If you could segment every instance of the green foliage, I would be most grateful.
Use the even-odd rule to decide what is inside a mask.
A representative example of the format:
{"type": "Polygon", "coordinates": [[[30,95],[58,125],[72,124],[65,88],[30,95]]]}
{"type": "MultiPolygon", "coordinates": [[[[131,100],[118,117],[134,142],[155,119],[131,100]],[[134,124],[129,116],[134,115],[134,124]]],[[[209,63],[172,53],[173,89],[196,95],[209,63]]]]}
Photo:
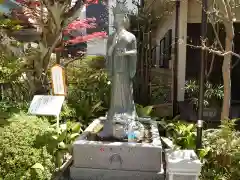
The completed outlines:
{"type": "Polygon", "coordinates": [[[212,179],[217,180],[235,180],[239,179],[240,173],[240,133],[235,130],[235,120],[224,119],[226,120],[222,120],[222,124],[220,125],[219,129],[207,130],[204,133],[203,140],[205,153],[205,157],[203,160],[204,164],[202,170],[201,179],[206,180],[212,179]]]}
{"type": "MultiPolygon", "coordinates": [[[[63,163],[67,154],[72,154],[72,145],[73,143],[82,131],[81,126],[81,124],[79,123],[68,121],[64,124],[61,124],[60,127],[59,132],[54,133],[51,137],[52,139],[51,143],[51,147],[54,147],[55,160],[57,167],[60,167],[63,163]]],[[[52,127],[57,128],[56,125],[56,124],[52,127]]]]}
{"type": "MultiPolygon", "coordinates": [[[[199,157],[203,163],[200,179],[203,180],[207,180],[211,179],[216,180],[235,180],[239,179],[240,173],[240,133],[235,130],[235,124],[236,120],[225,119],[221,121],[221,124],[218,129],[209,129],[203,131],[203,148],[199,152],[199,157]]],[[[170,139],[172,139],[174,143],[178,147],[182,149],[195,149],[196,147],[195,141],[196,137],[196,130],[195,125],[179,121],[178,122],[168,123],[161,123],[161,125],[165,127],[168,133],[170,139]]]]}
{"type": "MultiPolygon", "coordinates": [[[[215,86],[209,82],[206,82],[205,85],[204,101],[204,105],[207,107],[208,106],[213,105],[217,103],[218,104],[223,99],[224,93],[223,86],[221,85],[217,85],[215,86]]],[[[185,88],[187,96],[196,107],[198,104],[199,84],[198,86],[197,81],[193,80],[191,80],[186,82],[185,88]]]]}
{"type": "Polygon", "coordinates": [[[21,21],[16,20],[12,20],[8,18],[4,18],[0,17],[0,28],[2,29],[17,30],[21,29],[23,27],[20,25],[21,21]]]}
{"type": "Polygon", "coordinates": [[[19,74],[17,73],[20,69],[19,63],[20,65],[20,59],[12,54],[7,52],[7,50],[4,50],[3,47],[0,46],[1,47],[0,54],[0,83],[6,83],[14,81],[18,80],[17,79],[19,74]]]}
{"type": "Polygon", "coordinates": [[[165,127],[167,131],[175,145],[179,146],[182,149],[195,149],[196,146],[195,142],[196,136],[196,128],[194,124],[190,124],[185,122],[177,121],[178,122],[173,122],[165,125],[165,127]]]}
{"type": "Polygon", "coordinates": [[[151,114],[153,110],[153,106],[149,106],[143,107],[142,105],[136,104],[136,110],[139,117],[149,117],[151,114]]]}
{"type": "Polygon", "coordinates": [[[16,100],[25,100],[24,98],[29,96],[28,88],[24,82],[25,82],[22,77],[24,70],[22,66],[23,59],[12,52],[19,52],[22,50],[17,46],[19,46],[22,44],[17,41],[8,38],[5,32],[0,31],[0,35],[3,39],[7,39],[5,43],[0,43],[0,79],[1,89],[4,91],[1,91],[1,97],[3,96],[5,101],[10,101],[10,103],[15,103],[16,100]],[[19,51],[17,49],[19,48],[19,51]]]}
{"type": "MultiPolygon", "coordinates": [[[[101,115],[105,114],[105,112],[108,108],[109,99],[110,93],[110,84],[106,73],[103,69],[97,68],[93,64],[100,63],[98,64],[104,63],[102,59],[97,59],[87,58],[82,60],[79,64],[79,68],[77,67],[70,67],[67,69],[68,75],[68,79],[69,87],[68,85],[67,107],[64,108],[68,110],[68,115],[66,113],[64,114],[68,116],[76,116],[75,120],[80,120],[83,125],[86,126],[90,123],[92,119],[101,115]],[[101,63],[97,62],[101,60],[101,63]]],[[[64,120],[66,118],[63,116],[64,120]]]]}
{"type": "Polygon", "coordinates": [[[18,113],[18,112],[22,111],[26,112],[28,108],[28,104],[24,102],[23,103],[19,102],[15,102],[8,99],[0,101],[0,114],[3,113],[8,113],[10,115],[14,113],[18,113]]]}
{"type": "Polygon", "coordinates": [[[0,130],[0,176],[5,180],[31,180],[35,179],[44,180],[50,180],[53,172],[55,168],[53,157],[48,150],[48,146],[45,138],[45,143],[38,147],[38,142],[37,140],[39,136],[42,136],[53,133],[47,120],[34,117],[30,117],[23,114],[18,114],[9,119],[9,124],[4,126],[0,130]]]}

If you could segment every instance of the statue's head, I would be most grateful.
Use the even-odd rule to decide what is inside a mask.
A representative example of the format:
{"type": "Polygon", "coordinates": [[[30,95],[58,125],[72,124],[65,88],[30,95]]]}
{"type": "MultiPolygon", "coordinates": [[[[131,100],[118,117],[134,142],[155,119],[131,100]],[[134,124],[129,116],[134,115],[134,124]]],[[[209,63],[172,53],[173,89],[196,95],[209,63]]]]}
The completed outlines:
{"type": "Polygon", "coordinates": [[[124,27],[122,28],[128,29],[130,25],[130,21],[128,15],[128,10],[124,4],[120,3],[117,2],[116,6],[113,8],[114,22],[114,26],[115,28],[119,28],[124,27]]]}

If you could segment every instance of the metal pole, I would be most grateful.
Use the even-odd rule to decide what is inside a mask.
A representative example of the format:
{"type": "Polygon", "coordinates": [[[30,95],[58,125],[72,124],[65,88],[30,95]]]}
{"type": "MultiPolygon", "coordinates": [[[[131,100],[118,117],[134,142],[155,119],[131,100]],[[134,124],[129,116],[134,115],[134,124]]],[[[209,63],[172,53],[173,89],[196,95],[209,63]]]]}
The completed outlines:
{"type": "MultiPolygon", "coordinates": [[[[205,56],[205,52],[203,49],[201,52],[201,56],[200,73],[199,92],[198,109],[198,113],[197,130],[196,149],[198,150],[202,148],[202,137],[203,119],[204,100],[204,95],[205,73],[205,63],[206,61],[205,56]]],[[[207,7],[207,0],[202,0],[202,13],[201,32],[201,36],[203,40],[205,40],[207,36],[207,13],[206,15],[207,7]]]]}

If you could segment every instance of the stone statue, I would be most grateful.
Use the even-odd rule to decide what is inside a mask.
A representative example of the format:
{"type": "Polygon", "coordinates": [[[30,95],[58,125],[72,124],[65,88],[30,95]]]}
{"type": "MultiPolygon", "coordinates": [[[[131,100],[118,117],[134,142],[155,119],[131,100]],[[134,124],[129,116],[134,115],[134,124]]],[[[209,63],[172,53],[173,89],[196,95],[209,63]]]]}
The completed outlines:
{"type": "Polygon", "coordinates": [[[115,131],[114,122],[120,122],[126,125],[132,121],[135,121],[137,117],[135,106],[133,98],[133,85],[132,80],[135,75],[136,71],[137,59],[137,46],[136,37],[132,33],[127,30],[130,25],[129,19],[125,10],[121,8],[118,2],[116,6],[113,10],[114,18],[114,26],[116,30],[108,39],[107,45],[107,49],[106,66],[112,83],[111,96],[110,108],[107,115],[107,120],[104,126],[103,132],[104,136],[115,136],[115,131]]]}

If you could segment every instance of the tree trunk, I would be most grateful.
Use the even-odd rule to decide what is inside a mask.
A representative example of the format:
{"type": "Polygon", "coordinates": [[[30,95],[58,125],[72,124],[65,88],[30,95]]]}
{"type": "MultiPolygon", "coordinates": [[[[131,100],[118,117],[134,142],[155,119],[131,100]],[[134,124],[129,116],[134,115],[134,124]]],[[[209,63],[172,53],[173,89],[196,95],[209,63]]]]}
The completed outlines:
{"type": "MultiPolygon", "coordinates": [[[[224,58],[222,68],[223,79],[224,91],[224,95],[222,109],[221,118],[222,120],[230,117],[229,116],[229,115],[231,103],[231,64],[232,54],[230,53],[224,56],[224,58]]],[[[225,24],[226,35],[225,44],[225,52],[230,52],[232,51],[233,43],[234,32],[233,23],[229,23],[225,24]]]]}
{"type": "Polygon", "coordinates": [[[48,94],[49,90],[48,79],[46,75],[42,74],[41,76],[34,71],[34,72],[30,72],[26,73],[28,83],[29,87],[29,95],[31,96],[38,95],[36,94],[41,95],[39,94],[43,95],[44,95],[48,94]]]}
{"type": "Polygon", "coordinates": [[[27,79],[29,87],[29,94],[30,96],[37,95],[44,95],[48,94],[49,90],[49,86],[47,74],[48,66],[50,60],[50,56],[45,57],[45,63],[43,63],[43,59],[41,59],[41,53],[39,54],[36,55],[38,56],[32,56],[36,58],[32,59],[32,58],[27,59],[30,61],[27,63],[32,64],[32,69],[33,71],[26,72],[27,79]]]}

